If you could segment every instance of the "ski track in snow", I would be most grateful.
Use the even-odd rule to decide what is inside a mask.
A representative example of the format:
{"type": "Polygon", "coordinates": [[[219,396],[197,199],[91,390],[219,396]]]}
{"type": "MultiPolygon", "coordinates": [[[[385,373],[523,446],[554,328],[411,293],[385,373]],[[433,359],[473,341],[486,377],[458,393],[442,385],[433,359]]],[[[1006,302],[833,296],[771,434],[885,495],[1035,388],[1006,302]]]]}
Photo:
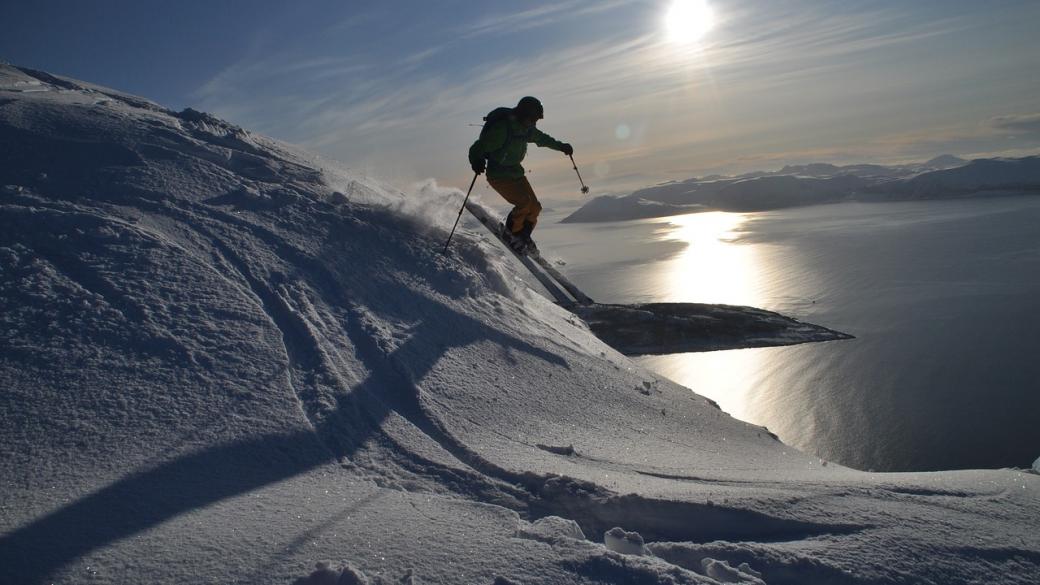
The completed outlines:
{"type": "Polygon", "coordinates": [[[340,170],[325,169],[293,150],[191,109],[177,114],[140,98],[42,73],[0,65],[0,258],[0,383],[0,470],[0,582],[246,582],[315,584],[340,582],[601,583],[1029,583],[1040,567],[1040,478],[1015,471],[869,475],[820,462],[784,446],[762,429],[734,421],[709,402],[639,369],[592,337],[587,327],[520,284],[506,255],[463,224],[452,258],[438,253],[443,231],[422,224],[433,208],[457,205],[456,192],[427,187],[412,198],[340,170]]]}

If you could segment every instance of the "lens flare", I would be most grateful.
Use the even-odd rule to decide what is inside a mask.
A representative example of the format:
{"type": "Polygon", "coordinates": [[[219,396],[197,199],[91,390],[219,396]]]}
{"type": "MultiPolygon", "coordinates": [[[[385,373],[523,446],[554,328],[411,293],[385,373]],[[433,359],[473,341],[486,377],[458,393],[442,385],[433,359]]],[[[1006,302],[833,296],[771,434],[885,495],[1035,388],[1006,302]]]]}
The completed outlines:
{"type": "Polygon", "coordinates": [[[714,12],[705,0],[675,0],[670,7],[665,18],[665,24],[668,36],[671,41],[681,43],[691,43],[699,40],[714,27],[714,12]]]}

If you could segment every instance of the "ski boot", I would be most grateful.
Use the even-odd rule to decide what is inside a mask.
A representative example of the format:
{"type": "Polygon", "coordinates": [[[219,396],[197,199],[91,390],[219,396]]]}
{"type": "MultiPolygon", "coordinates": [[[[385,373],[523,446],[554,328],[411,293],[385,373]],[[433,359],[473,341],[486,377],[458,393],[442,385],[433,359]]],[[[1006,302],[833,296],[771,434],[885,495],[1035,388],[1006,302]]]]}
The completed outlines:
{"type": "Polygon", "coordinates": [[[534,227],[533,223],[525,221],[524,225],[521,231],[519,232],[518,237],[524,241],[524,254],[537,257],[539,255],[539,251],[531,237],[534,227]]]}
{"type": "Polygon", "coordinates": [[[518,239],[520,243],[521,253],[527,256],[534,257],[538,257],[540,253],[534,241],[528,236],[521,235],[518,239]]]}
{"type": "Polygon", "coordinates": [[[524,236],[522,232],[515,234],[510,231],[507,224],[500,225],[500,238],[509,248],[518,254],[524,255],[528,254],[529,249],[533,247],[533,243],[529,237],[524,236]]]}
{"type": "Polygon", "coordinates": [[[522,238],[517,234],[512,233],[507,222],[500,225],[499,232],[500,239],[511,249],[517,252],[522,242],[522,238]]]}

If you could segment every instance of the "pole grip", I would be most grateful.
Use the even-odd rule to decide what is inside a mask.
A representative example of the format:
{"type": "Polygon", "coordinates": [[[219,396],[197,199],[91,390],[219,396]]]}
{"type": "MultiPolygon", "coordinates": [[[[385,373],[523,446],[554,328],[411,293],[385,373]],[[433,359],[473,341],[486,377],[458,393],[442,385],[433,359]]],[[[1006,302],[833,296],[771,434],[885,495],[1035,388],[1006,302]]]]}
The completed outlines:
{"type": "Polygon", "coordinates": [[[585,185],[578,169],[572,155],[568,155],[572,163],[574,169],[579,179],[579,181],[582,187],[580,192],[588,194],[589,188],[585,185]]]}

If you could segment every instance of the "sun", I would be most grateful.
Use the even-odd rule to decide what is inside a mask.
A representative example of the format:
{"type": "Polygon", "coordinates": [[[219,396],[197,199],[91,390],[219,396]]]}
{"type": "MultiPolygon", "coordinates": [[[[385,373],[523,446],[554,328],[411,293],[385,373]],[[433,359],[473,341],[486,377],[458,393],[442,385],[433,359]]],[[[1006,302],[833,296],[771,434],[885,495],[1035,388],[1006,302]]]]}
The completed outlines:
{"type": "Polygon", "coordinates": [[[667,12],[665,19],[665,24],[669,39],[674,42],[683,43],[691,43],[699,40],[712,29],[714,22],[714,13],[706,0],[674,0],[667,12]]]}

